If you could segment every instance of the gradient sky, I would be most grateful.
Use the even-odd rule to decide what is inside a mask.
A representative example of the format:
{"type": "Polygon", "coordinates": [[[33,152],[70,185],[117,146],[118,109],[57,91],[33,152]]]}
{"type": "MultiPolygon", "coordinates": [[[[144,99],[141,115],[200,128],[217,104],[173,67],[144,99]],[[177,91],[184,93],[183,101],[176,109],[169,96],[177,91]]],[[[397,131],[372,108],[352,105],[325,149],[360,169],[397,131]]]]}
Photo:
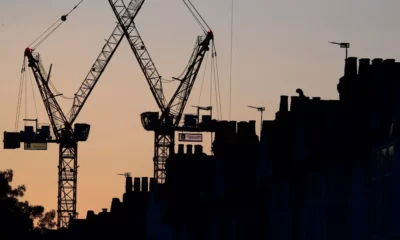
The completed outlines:
{"type": "MultiPolygon", "coordinates": [[[[319,0],[253,0],[239,1],[235,0],[233,77],[231,118],[238,120],[259,120],[259,113],[245,106],[250,105],[266,106],[265,119],[273,119],[279,105],[279,95],[295,95],[296,88],[301,87],[307,96],[319,96],[325,99],[338,99],[336,85],[343,72],[344,60],[344,50],[327,42],[332,41],[347,41],[351,43],[350,56],[374,58],[400,58],[400,48],[396,47],[400,40],[398,29],[400,0],[337,0],[333,1],[319,0]]],[[[115,174],[129,172],[135,177],[152,176],[153,133],[144,131],[140,122],[139,114],[145,111],[156,111],[157,107],[137,62],[126,41],[124,40],[86,104],[77,121],[91,124],[91,132],[88,142],[79,144],[78,210],[83,218],[89,208],[99,212],[103,207],[109,208],[112,197],[121,197],[124,190],[124,178],[115,174]]],[[[52,80],[59,91],[69,98],[75,93],[115,26],[116,20],[107,0],[85,0],[62,27],[36,50],[40,53],[47,69],[53,63],[52,80]]],[[[70,10],[79,1],[47,0],[0,0],[0,107],[1,111],[0,130],[13,132],[15,119],[21,66],[24,48],[59,17],[70,10]]],[[[147,0],[135,20],[138,28],[160,73],[167,79],[179,75],[188,61],[197,35],[202,32],[181,0],[147,0]]],[[[28,190],[25,198],[33,204],[42,204],[49,210],[57,207],[57,177],[58,145],[50,145],[48,151],[34,152],[19,150],[0,150],[0,170],[12,168],[15,172],[14,184],[26,184],[28,190]]],[[[218,56],[223,118],[228,119],[229,93],[230,14],[231,0],[192,0],[214,31],[218,56]]],[[[186,108],[187,114],[196,110],[189,106],[198,104],[202,75],[201,71],[186,108]]],[[[34,85],[37,106],[40,123],[49,123],[43,104],[34,85]]],[[[35,107],[30,85],[28,85],[28,118],[36,118],[35,107]]],[[[205,79],[200,105],[209,105],[209,73],[205,79]]],[[[59,99],[67,113],[73,102],[59,99]]],[[[164,84],[168,94],[175,88],[175,84],[164,84]]],[[[24,119],[24,107],[21,112],[24,119]]],[[[24,123],[20,122],[20,130],[24,123]]]]}

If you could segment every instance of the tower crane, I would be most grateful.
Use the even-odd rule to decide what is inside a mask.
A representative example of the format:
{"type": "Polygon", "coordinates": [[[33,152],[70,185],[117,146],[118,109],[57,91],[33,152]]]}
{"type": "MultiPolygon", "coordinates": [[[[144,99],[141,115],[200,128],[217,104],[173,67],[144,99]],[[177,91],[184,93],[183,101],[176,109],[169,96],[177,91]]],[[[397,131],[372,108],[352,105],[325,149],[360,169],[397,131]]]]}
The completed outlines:
{"type": "MultiPolygon", "coordinates": [[[[28,59],[28,65],[32,71],[51,124],[55,139],[51,136],[49,126],[44,126],[40,129],[33,130],[33,127],[26,126],[23,132],[4,132],[4,149],[15,149],[20,148],[21,141],[25,144],[24,150],[46,150],[47,148],[47,143],[59,143],[58,181],[58,193],[57,228],[67,228],[70,220],[77,217],[77,213],[76,209],[77,201],[78,142],[87,140],[90,132],[90,125],[77,123],[72,127],[88,98],[119,45],[124,37],[122,28],[118,23],[103,48],[77,92],[75,93],[72,107],[68,115],[64,114],[56,98],[63,94],[54,94],[49,86],[52,86],[50,78],[52,66],[51,64],[48,74],[45,71],[40,54],[33,51],[60,26],[56,24],[54,24],[47,30],[48,34],[43,34],[36,40],[37,44],[32,48],[26,48],[24,54],[24,59],[28,59]],[[45,148],[40,148],[41,146],[46,146],[45,148]]],[[[129,9],[131,9],[130,16],[134,18],[145,0],[132,0],[129,5],[129,9]]],[[[61,17],[63,23],[67,18],[68,14],[61,17]]],[[[125,10],[121,15],[128,14],[125,10]]],[[[25,63],[22,71],[25,72],[25,63]]]]}
{"type": "MultiPolygon", "coordinates": [[[[168,103],[165,98],[162,85],[162,77],[158,72],[132,18],[118,14],[126,9],[130,12],[132,11],[124,6],[123,0],[108,0],[119,23],[122,27],[125,35],[150,87],[151,92],[161,112],[161,117],[158,112],[146,112],[141,114],[142,125],[146,130],[155,132],[154,145],[154,176],[158,183],[164,183],[166,175],[166,161],[170,156],[174,154],[175,136],[175,131],[179,129],[179,123],[205,55],[210,48],[210,43],[214,38],[214,34],[189,0],[182,0],[186,5],[198,22],[204,33],[204,36],[198,36],[194,50],[186,67],[183,74],[179,77],[174,79],[181,82],[168,103]]],[[[204,128],[203,131],[208,131],[204,128]]]]}

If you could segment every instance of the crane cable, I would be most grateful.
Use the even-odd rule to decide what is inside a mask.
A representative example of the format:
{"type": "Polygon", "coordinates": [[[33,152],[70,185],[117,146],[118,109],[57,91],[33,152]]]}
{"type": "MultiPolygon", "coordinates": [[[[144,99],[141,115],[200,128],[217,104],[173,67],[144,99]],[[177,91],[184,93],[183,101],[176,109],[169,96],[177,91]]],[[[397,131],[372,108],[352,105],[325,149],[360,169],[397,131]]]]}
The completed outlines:
{"type": "MultiPolygon", "coordinates": [[[[23,61],[21,71],[20,82],[18,94],[17,105],[17,109],[15,121],[15,131],[17,131],[19,122],[22,102],[22,95],[25,86],[25,118],[27,118],[28,111],[27,104],[27,85],[28,80],[26,70],[26,66],[25,55],[23,61]]],[[[60,27],[62,23],[66,21],[68,16],[85,0],[81,0],[78,4],[73,7],[67,14],[63,15],[55,22],[41,34],[27,47],[32,49],[32,51],[38,48],[54,31],[60,27]],[[34,46],[31,48],[32,44],[34,46]]],[[[31,75],[29,75],[32,89],[32,93],[34,100],[35,107],[36,113],[36,119],[38,116],[37,107],[33,87],[33,83],[31,75]]],[[[50,84],[57,93],[58,91],[54,85],[50,81],[50,84]]],[[[70,99],[65,97],[63,98],[70,99]]]]}
{"type": "Polygon", "coordinates": [[[32,74],[28,74],[26,71],[26,63],[24,58],[23,65],[21,71],[20,83],[18,96],[17,107],[14,130],[18,131],[19,122],[21,113],[22,99],[22,95],[24,91],[24,98],[25,104],[24,108],[25,114],[25,119],[29,118],[28,117],[28,79],[27,75],[29,75],[30,82],[32,93],[34,104],[36,116],[36,119],[38,119],[38,113],[35,94],[34,91],[33,83],[32,74]]]}
{"type": "Polygon", "coordinates": [[[81,0],[78,4],[71,9],[67,14],[61,16],[61,18],[57,19],[54,23],[33,41],[28,47],[30,47],[33,45],[32,49],[34,50],[38,48],[52,33],[60,27],[62,23],[66,21],[68,16],[85,0],[81,0]]]}
{"type": "Polygon", "coordinates": [[[221,121],[223,119],[222,110],[222,104],[221,100],[220,87],[219,74],[217,52],[216,53],[215,41],[213,41],[213,47],[212,45],[213,51],[213,52],[215,59],[215,77],[216,81],[215,85],[216,91],[216,98],[218,99],[217,101],[219,105],[219,107],[218,105],[220,117],[221,121]]]}
{"type": "Polygon", "coordinates": [[[221,120],[222,120],[222,107],[220,98],[219,79],[219,73],[217,60],[217,56],[215,48],[215,46],[213,43],[212,48],[212,53],[211,72],[210,92],[210,105],[212,105],[212,87],[214,87],[215,93],[215,102],[217,110],[217,118],[221,120]]]}
{"type": "Polygon", "coordinates": [[[206,22],[202,17],[193,4],[192,4],[190,0],[183,0],[184,3],[195,19],[196,21],[199,25],[203,31],[205,34],[206,32],[211,30],[207,23],[206,22]],[[189,5],[190,3],[190,7],[189,5]]]}
{"type": "Polygon", "coordinates": [[[36,101],[34,90],[33,86],[33,82],[32,77],[33,73],[32,71],[30,75],[29,73],[29,75],[31,86],[32,94],[35,108],[36,118],[37,120],[38,118],[38,113],[36,101]]]}
{"type": "Polygon", "coordinates": [[[208,60],[209,56],[209,52],[207,52],[205,65],[204,69],[203,76],[201,84],[200,92],[198,100],[198,104],[196,105],[200,106],[200,104],[202,93],[204,81],[206,74],[208,60]]]}
{"type": "Polygon", "coordinates": [[[232,0],[231,3],[231,27],[230,46],[230,67],[229,86],[229,121],[231,118],[231,110],[232,92],[232,79],[233,53],[233,30],[234,12],[234,0],[232,0]]]}
{"type": "Polygon", "coordinates": [[[20,82],[18,94],[17,105],[16,115],[14,129],[15,127],[14,131],[16,132],[18,128],[19,119],[20,115],[21,105],[22,97],[23,87],[25,80],[25,58],[24,58],[21,70],[20,82]]]}

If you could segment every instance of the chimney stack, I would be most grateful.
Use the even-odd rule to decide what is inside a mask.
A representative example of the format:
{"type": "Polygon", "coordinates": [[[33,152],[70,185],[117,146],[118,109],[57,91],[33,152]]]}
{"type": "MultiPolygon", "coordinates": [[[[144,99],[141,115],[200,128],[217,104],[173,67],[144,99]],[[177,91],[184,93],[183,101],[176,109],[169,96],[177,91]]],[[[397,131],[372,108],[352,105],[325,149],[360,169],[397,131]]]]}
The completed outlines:
{"type": "Polygon", "coordinates": [[[187,150],[186,154],[192,155],[193,153],[193,145],[189,144],[187,146],[186,144],[187,150]]]}
{"type": "Polygon", "coordinates": [[[107,208],[103,208],[102,211],[102,213],[107,213],[108,208],[107,210],[107,208]]]}
{"type": "Polygon", "coordinates": [[[252,136],[256,135],[256,122],[255,120],[251,120],[250,122],[249,120],[248,127],[248,132],[249,130],[248,134],[252,136]]]}
{"type": "Polygon", "coordinates": [[[370,59],[366,58],[363,58],[359,60],[359,70],[358,74],[361,76],[366,76],[368,74],[368,70],[370,66],[370,59]]]}
{"type": "Polygon", "coordinates": [[[112,200],[110,212],[115,213],[117,211],[118,211],[120,204],[121,203],[119,198],[113,198],[112,200]]]}
{"type": "Polygon", "coordinates": [[[279,111],[282,112],[288,112],[288,96],[282,95],[280,97],[280,106],[279,111]]]}
{"type": "Polygon", "coordinates": [[[195,155],[202,155],[203,153],[203,146],[201,145],[196,145],[194,146],[195,148],[195,155]]]}
{"type": "Polygon", "coordinates": [[[178,155],[183,155],[184,153],[184,144],[179,144],[178,147],[178,155]]]}
{"type": "Polygon", "coordinates": [[[383,59],[380,58],[376,58],[372,60],[372,65],[378,65],[383,63],[383,59]]]}
{"type": "Polygon", "coordinates": [[[386,59],[382,62],[385,64],[390,64],[395,63],[396,60],[394,59],[386,59]]]}
{"type": "Polygon", "coordinates": [[[357,58],[355,57],[348,57],[345,61],[345,73],[344,75],[348,77],[353,77],[357,75],[357,58]]]}
{"type": "Polygon", "coordinates": [[[226,124],[229,122],[224,120],[222,121],[216,122],[216,127],[215,140],[217,141],[221,141],[225,138],[226,132],[226,124]]]}
{"type": "Polygon", "coordinates": [[[154,191],[157,184],[156,178],[150,178],[150,192],[153,192],[154,191]]]}
{"type": "Polygon", "coordinates": [[[242,136],[246,135],[246,126],[247,122],[241,121],[236,125],[238,125],[237,132],[238,136],[242,136]]]}
{"type": "Polygon", "coordinates": [[[142,177],[142,192],[148,192],[148,186],[149,188],[148,184],[149,185],[148,181],[148,177],[142,177]]]}
{"type": "Polygon", "coordinates": [[[95,214],[93,210],[89,210],[87,211],[87,215],[86,219],[90,220],[91,219],[96,216],[95,215],[95,214]]]}
{"type": "Polygon", "coordinates": [[[140,178],[136,177],[134,179],[134,192],[140,192],[140,178]]]}
{"type": "Polygon", "coordinates": [[[131,192],[132,192],[132,178],[131,176],[127,176],[126,179],[126,187],[125,191],[126,193],[131,192]]]}
{"type": "Polygon", "coordinates": [[[236,135],[236,131],[237,123],[236,121],[229,121],[227,124],[227,126],[228,130],[227,128],[228,133],[227,136],[232,137],[236,135]]]}

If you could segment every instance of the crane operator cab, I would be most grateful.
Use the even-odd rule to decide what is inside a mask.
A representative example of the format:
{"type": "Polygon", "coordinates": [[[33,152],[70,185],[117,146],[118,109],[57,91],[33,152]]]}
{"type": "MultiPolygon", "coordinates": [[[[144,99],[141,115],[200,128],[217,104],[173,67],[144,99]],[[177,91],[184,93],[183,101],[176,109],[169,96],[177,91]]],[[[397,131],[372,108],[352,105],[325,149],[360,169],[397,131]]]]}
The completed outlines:
{"type": "Polygon", "coordinates": [[[145,112],[141,114],[141,118],[142,124],[145,130],[149,131],[154,130],[159,127],[159,112],[145,112]]]}
{"type": "Polygon", "coordinates": [[[76,141],[87,141],[90,131],[90,125],[88,124],[76,123],[75,126],[74,137],[76,141]]]}

